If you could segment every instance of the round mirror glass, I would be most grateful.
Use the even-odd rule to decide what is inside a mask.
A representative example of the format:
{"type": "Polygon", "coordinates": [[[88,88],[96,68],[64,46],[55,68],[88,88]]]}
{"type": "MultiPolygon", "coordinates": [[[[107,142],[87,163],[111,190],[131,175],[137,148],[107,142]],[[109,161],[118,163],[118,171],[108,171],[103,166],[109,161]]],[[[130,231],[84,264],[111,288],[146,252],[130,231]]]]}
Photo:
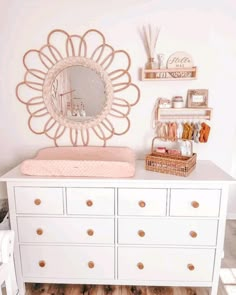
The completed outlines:
{"type": "Polygon", "coordinates": [[[89,120],[95,117],[101,113],[104,107],[106,101],[105,88],[104,82],[99,75],[93,70],[89,68],[79,65],[73,65],[75,66],[68,67],[62,70],[56,77],[54,81],[52,86],[51,93],[52,105],[56,114],[62,116],[66,119],[74,121],[80,121],[89,120]]]}

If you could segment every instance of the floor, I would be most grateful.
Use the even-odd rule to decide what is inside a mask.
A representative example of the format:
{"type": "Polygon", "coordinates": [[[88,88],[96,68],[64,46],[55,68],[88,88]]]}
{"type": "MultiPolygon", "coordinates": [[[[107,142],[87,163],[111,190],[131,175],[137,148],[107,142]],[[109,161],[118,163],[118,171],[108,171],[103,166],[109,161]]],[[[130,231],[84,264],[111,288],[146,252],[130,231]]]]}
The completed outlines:
{"type": "Polygon", "coordinates": [[[225,244],[224,248],[225,256],[222,262],[221,275],[221,291],[222,292],[217,295],[236,294],[236,220],[228,220],[227,222],[225,240],[225,244]]]}
{"type": "MultiPolygon", "coordinates": [[[[158,287],[146,287],[124,286],[100,286],[78,285],[66,285],[44,284],[27,284],[27,295],[122,295],[191,295],[205,295],[209,294],[209,290],[205,288],[199,288],[195,289],[191,288],[180,288],[158,287]]],[[[222,262],[221,279],[219,286],[218,295],[236,295],[236,220],[228,220],[226,228],[225,245],[225,256],[222,262]]]]}

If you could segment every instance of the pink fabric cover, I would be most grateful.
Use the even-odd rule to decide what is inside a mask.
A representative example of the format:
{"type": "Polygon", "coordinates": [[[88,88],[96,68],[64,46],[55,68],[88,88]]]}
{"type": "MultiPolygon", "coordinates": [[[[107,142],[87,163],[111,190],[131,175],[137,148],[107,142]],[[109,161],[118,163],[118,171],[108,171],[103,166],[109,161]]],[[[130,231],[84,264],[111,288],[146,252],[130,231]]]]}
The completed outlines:
{"type": "Polygon", "coordinates": [[[94,147],[96,146],[86,147],[57,147],[47,148],[40,150],[35,158],[27,160],[21,163],[20,169],[22,173],[27,175],[50,176],[58,176],[97,177],[107,177],[111,178],[118,177],[132,177],[135,172],[135,155],[134,151],[126,147],[94,147]]]}

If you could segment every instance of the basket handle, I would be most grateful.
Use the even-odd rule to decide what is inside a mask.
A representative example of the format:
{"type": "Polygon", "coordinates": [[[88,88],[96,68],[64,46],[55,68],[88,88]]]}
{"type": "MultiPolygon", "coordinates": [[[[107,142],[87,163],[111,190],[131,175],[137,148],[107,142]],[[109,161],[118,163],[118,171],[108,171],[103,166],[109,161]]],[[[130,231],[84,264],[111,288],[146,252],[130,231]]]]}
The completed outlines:
{"type": "MultiPolygon", "coordinates": [[[[189,142],[190,146],[191,154],[193,154],[193,144],[191,140],[185,139],[180,139],[183,141],[189,142]]],[[[152,139],[151,153],[155,152],[154,151],[154,144],[156,139],[160,139],[161,138],[157,136],[152,139]]]]}
{"type": "Polygon", "coordinates": [[[161,139],[157,136],[152,139],[151,154],[154,150],[154,143],[156,139],[161,139]]]}

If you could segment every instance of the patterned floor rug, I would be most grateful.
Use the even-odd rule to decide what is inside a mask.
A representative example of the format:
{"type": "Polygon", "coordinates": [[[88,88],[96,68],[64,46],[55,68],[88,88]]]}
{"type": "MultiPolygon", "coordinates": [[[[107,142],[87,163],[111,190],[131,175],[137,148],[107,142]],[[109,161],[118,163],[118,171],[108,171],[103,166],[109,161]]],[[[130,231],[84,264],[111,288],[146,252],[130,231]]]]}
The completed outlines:
{"type": "Polygon", "coordinates": [[[187,287],[183,288],[175,287],[153,287],[131,286],[123,286],[101,285],[80,285],[48,284],[27,284],[27,295],[189,295],[208,294],[207,290],[199,290],[192,288],[187,287]]]}

